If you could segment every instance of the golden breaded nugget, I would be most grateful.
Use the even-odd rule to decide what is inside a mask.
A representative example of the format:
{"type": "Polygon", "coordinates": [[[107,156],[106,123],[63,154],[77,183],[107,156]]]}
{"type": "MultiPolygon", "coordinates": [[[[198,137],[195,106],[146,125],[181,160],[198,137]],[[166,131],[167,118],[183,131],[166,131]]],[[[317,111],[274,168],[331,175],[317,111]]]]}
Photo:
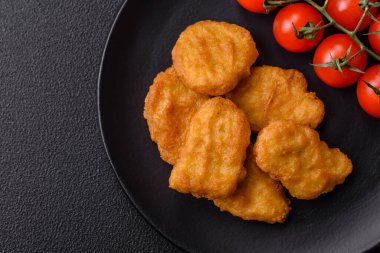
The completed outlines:
{"type": "Polygon", "coordinates": [[[174,164],[179,156],[180,148],[184,142],[187,128],[191,118],[198,109],[208,98],[208,96],[198,94],[187,88],[181,83],[172,67],[158,74],[150,88],[145,100],[144,116],[147,120],[148,125],[152,140],[156,142],[162,159],[170,164],[174,164]]]}
{"type": "Polygon", "coordinates": [[[347,176],[352,172],[352,168],[353,166],[351,160],[337,148],[329,149],[327,144],[322,141],[321,143],[322,155],[327,167],[330,168],[329,173],[330,178],[329,182],[329,186],[326,188],[326,192],[332,191],[337,184],[342,184],[347,176]]]}
{"type": "Polygon", "coordinates": [[[245,166],[247,170],[247,176],[244,181],[240,183],[236,191],[230,196],[226,198],[214,200],[214,204],[219,207],[221,211],[228,211],[233,215],[241,218],[245,220],[255,220],[262,221],[273,224],[278,222],[280,223],[284,222],[291,208],[289,199],[286,198],[282,185],[278,182],[270,178],[270,176],[260,170],[257,166],[252,149],[252,145],[251,144],[247,151],[247,158],[245,162],[245,166]]]}
{"type": "Polygon", "coordinates": [[[250,141],[250,131],[249,124],[243,112],[238,108],[229,100],[220,97],[216,97],[205,102],[192,118],[186,138],[185,144],[181,150],[180,156],[173,168],[169,181],[169,187],[183,193],[190,193],[197,197],[205,197],[209,199],[221,198],[226,197],[234,192],[237,186],[238,182],[244,178],[246,172],[243,164],[246,154],[246,149],[250,141]]]}
{"type": "Polygon", "coordinates": [[[315,93],[307,92],[307,82],[303,74],[297,70],[291,69],[286,70],[278,67],[268,66],[263,66],[259,67],[253,67],[251,76],[242,81],[235,90],[225,96],[230,99],[245,112],[250,123],[253,131],[257,132],[268,125],[271,122],[279,120],[287,120],[314,128],[321,122],[324,116],[324,105],[322,101],[317,98],[315,93]]]}
{"type": "Polygon", "coordinates": [[[323,193],[329,192],[338,184],[344,183],[345,178],[352,172],[352,164],[350,159],[338,149],[329,149],[326,143],[320,141],[319,134],[314,130],[306,126],[302,126],[288,121],[277,121],[270,124],[259,133],[254,149],[257,164],[263,171],[268,173],[272,178],[280,180],[284,187],[288,189],[291,195],[300,199],[311,199],[316,198],[323,193]]]}
{"type": "Polygon", "coordinates": [[[180,78],[187,87],[199,93],[214,96],[223,95],[233,89],[243,77],[247,77],[250,73],[250,67],[256,60],[258,56],[258,52],[249,31],[239,26],[223,22],[207,21],[198,22],[186,28],[181,34],[172,51],[173,65],[180,78]]]}

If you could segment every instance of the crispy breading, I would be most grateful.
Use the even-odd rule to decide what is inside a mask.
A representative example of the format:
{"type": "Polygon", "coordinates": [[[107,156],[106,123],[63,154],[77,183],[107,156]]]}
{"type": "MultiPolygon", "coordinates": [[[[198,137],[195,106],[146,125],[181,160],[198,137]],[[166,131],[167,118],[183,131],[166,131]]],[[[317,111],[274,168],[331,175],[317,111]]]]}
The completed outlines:
{"type": "Polygon", "coordinates": [[[337,148],[330,149],[326,143],[322,141],[321,143],[322,155],[327,167],[330,168],[329,173],[330,178],[328,187],[326,188],[326,192],[332,191],[337,184],[342,184],[347,176],[352,172],[352,168],[353,166],[351,160],[337,148]]]}
{"type": "Polygon", "coordinates": [[[293,196],[300,199],[313,199],[324,193],[331,191],[338,184],[344,183],[345,178],[352,172],[352,164],[350,159],[338,149],[329,149],[326,143],[320,140],[318,132],[306,126],[301,126],[289,121],[277,121],[270,124],[259,133],[254,149],[256,156],[256,161],[261,170],[268,173],[272,178],[280,180],[284,187],[288,189],[289,193],[293,196]]]}
{"type": "Polygon", "coordinates": [[[219,97],[215,97],[205,102],[192,118],[190,124],[185,143],[181,151],[180,157],[174,166],[169,181],[169,187],[183,193],[190,193],[197,197],[204,197],[211,199],[227,197],[234,192],[238,184],[245,176],[246,172],[243,166],[246,154],[246,149],[250,141],[250,129],[249,124],[243,112],[233,104],[230,100],[219,97]]]}
{"type": "Polygon", "coordinates": [[[279,120],[289,120],[299,124],[306,125],[315,128],[322,120],[324,116],[324,103],[312,92],[307,92],[307,81],[302,73],[293,69],[283,69],[278,67],[268,66],[263,66],[259,67],[253,67],[251,76],[245,79],[231,92],[225,96],[230,99],[245,112],[250,123],[253,131],[257,132],[268,125],[271,122],[279,120]]]}
{"type": "Polygon", "coordinates": [[[230,196],[226,198],[214,200],[214,204],[219,207],[221,211],[228,211],[233,215],[241,218],[245,220],[254,220],[263,221],[271,224],[284,222],[291,209],[289,199],[286,198],[282,185],[278,182],[274,180],[268,175],[260,170],[257,165],[255,160],[256,158],[253,153],[252,146],[251,144],[247,151],[247,158],[245,162],[245,167],[247,170],[247,177],[238,186],[237,190],[230,196]]]}
{"type": "Polygon", "coordinates": [[[207,20],[201,21],[187,27],[181,34],[172,51],[173,65],[180,78],[187,87],[199,93],[215,96],[222,95],[232,90],[242,78],[247,77],[250,73],[250,67],[256,60],[258,56],[258,52],[249,31],[242,27],[224,22],[219,22],[207,20]]]}
{"type": "Polygon", "coordinates": [[[187,129],[191,118],[201,105],[208,100],[208,96],[198,94],[189,89],[181,83],[172,67],[163,72],[159,73],[153,82],[145,99],[144,116],[146,118],[152,140],[156,142],[162,159],[170,164],[174,164],[179,157],[180,149],[184,142],[187,129]]]}

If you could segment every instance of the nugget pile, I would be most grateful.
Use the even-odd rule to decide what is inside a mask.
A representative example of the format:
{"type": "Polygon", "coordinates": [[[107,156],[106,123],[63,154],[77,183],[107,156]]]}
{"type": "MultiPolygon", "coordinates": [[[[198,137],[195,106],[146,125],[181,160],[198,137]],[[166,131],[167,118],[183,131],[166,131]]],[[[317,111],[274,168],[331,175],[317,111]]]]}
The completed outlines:
{"type": "Polygon", "coordinates": [[[330,149],[325,142],[320,140],[318,133],[314,130],[323,119],[324,113],[324,103],[316,97],[316,93],[307,92],[307,81],[301,72],[291,69],[287,70],[271,66],[252,67],[259,55],[254,41],[247,30],[239,26],[223,22],[207,21],[199,22],[189,26],[181,34],[172,51],[173,66],[158,74],[150,88],[145,100],[144,116],[147,121],[151,138],[157,145],[162,159],[173,166],[169,180],[169,187],[181,193],[189,193],[198,198],[208,198],[219,208],[245,220],[254,220],[272,223],[283,223],[291,210],[290,201],[286,196],[285,187],[291,196],[300,199],[313,199],[334,189],[336,185],[343,183],[352,170],[351,160],[338,149],[330,149]],[[251,130],[258,135],[256,143],[250,144],[251,130]]]}

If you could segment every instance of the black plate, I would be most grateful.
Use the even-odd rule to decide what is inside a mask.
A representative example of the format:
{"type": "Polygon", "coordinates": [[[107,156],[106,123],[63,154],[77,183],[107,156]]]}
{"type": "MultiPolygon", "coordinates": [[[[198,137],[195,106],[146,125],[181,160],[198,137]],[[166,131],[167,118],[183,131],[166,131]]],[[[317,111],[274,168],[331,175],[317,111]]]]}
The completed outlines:
{"type": "Polygon", "coordinates": [[[188,0],[184,1],[172,0],[129,0],[120,13],[111,33],[104,56],[99,84],[99,112],[104,141],[115,171],[125,191],[146,219],[160,232],[180,247],[188,251],[207,252],[357,252],[369,249],[380,241],[380,121],[367,116],[361,109],[357,102],[354,87],[343,89],[329,88],[318,80],[309,64],[312,60],[312,53],[300,54],[287,53],[276,44],[271,31],[274,15],[255,15],[245,11],[236,4],[236,0],[188,0]],[[247,222],[221,212],[209,201],[178,193],[168,188],[168,179],[171,167],[160,159],[156,146],[150,139],[143,113],[144,99],[155,75],[171,65],[171,50],[182,29],[195,22],[206,19],[231,22],[245,27],[251,31],[260,53],[258,64],[266,64],[299,69],[304,73],[309,81],[309,89],[315,92],[326,104],[326,113],[324,121],[318,129],[322,139],[327,141],[330,146],[339,147],[353,159],[354,170],[343,185],[339,186],[332,192],[312,201],[292,200],[293,211],[285,224],[271,225],[258,222],[247,222]]]}

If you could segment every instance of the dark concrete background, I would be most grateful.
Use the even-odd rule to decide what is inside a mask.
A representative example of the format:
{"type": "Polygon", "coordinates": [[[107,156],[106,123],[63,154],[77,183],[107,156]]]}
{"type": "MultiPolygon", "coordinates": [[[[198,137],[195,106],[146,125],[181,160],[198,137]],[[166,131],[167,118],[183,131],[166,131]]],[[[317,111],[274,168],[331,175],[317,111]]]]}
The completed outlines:
{"type": "Polygon", "coordinates": [[[120,187],[103,148],[97,117],[96,91],[98,74],[102,53],[110,27],[124,0],[0,0],[0,252],[178,252],[179,250],[160,235],[139,215],[120,187]]]}

